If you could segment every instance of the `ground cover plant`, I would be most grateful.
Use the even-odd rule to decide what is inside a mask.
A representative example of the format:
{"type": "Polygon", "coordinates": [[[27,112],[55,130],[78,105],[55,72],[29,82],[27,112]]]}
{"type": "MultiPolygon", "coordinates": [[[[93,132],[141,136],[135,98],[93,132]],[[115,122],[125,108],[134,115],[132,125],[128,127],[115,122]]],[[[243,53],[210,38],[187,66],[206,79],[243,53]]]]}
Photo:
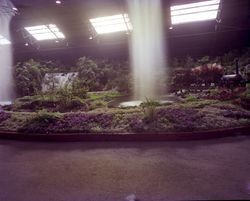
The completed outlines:
{"type": "Polygon", "coordinates": [[[68,112],[51,112],[46,110],[42,110],[35,112],[2,112],[1,115],[0,128],[4,130],[9,130],[27,133],[44,133],[48,134],[59,133],[127,133],[153,132],[152,131],[161,133],[162,132],[194,131],[233,127],[250,125],[250,112],[239,105],[235,105],[232,101],[222,101],[205,99],[189,95],[181,102],[175,103],[171,105],[163,106],[152,101],[143,103],[139,108],[113,108],[103,107],[96,110],[68,112]]]}

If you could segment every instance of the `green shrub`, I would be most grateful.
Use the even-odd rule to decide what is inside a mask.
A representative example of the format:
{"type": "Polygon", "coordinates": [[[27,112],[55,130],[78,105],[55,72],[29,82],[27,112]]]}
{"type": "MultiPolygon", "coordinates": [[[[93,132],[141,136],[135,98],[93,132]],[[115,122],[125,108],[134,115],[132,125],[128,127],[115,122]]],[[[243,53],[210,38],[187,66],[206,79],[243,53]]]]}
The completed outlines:
{"type": "Polygon", "coordinates": [[[87,103],[81,99],[77,97],[75,97],[71,99],[67,99],[65,100],[61,99],[56,109],[57,111],[62,112],[67,112],[71,111],[78,110],[88,111],[89,107],[87,103]]]}
{"type": "Polygon", "coordinates": [[[88,88],[85,85],[82,81],[82,79],[81,81],[78,77],[78,79],[75,79],[72,84],[72,87],[68,89],[70,90],[69,92],[73,94],[71,95],[78,97],[82,99],[86,99],[87,97],[88,88]]]}
{"type": "Polygon", "coordinates": [[[145,120],[149,122],[150,124],[150,122],[154,122],[155,119],[156,109],[157,106],[160,106],[160,103],[154,100],[146,99],[147,100],[140,105],[144,114],[145,118],[145,120]]]}
{"type": "Polygon", "coordinates": [[[16,65],[15,68],[14,78],[16,83],[17,93],[22,96],[33,95],[37,94],[41,89],[42,80],[43,76],[40,70],[41,66],[41,64],[40,63],[35,61],[32,59],[29,60],[29,61],[22,63],[21,62],[16,65]]]}
{"type": "Polygon", "coordinates": [[[190,95],[188,95],[185,99],[186,102],[193,102],[198,100],[198,98],[194,96],[190,95]]]}
{"type": "Polygon", "coordinates": [[[60,116],[58,114],[54,113],[50,113],[45,110],[41,111],[39,111],[35,117],[30,119],[24,126],[18,129],[18,131],[22,132],[33,133],[46,133],[47,130],[49,126],[55,124],[60,118],[60,116]]]}
{"type": "Polygon", "coordinates": [[[107,102],[106,102],[102,100],[97,100],[95,101],[91,101],[90,104],[90,110],[93,110],[98,108],[102,108],[107,106],[107,102]]]}
{"type": "Polygon", "coordinates": [[[46,111],[39,111],[37,115],[32,121],[32,122],[45,123],[52,123],[58,120],[58,118],[59,118],[57,114],[53,113],[50,113],[46,111]]]}

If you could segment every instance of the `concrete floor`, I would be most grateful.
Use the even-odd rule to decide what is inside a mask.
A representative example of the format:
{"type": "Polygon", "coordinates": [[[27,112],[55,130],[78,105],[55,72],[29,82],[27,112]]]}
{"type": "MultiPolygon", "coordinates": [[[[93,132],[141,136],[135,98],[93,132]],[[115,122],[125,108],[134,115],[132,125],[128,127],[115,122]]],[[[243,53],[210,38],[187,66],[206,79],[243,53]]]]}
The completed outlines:
{"type": "Polygon", "coordinates": [[[238,137],[215,140],[190,142],[129,143],[47,143],[0,141],[0,201],[123,201],[126,196],[134,193],[142,201],[190,200],[235,199],[250,199],[250,137],[238,137]]]}

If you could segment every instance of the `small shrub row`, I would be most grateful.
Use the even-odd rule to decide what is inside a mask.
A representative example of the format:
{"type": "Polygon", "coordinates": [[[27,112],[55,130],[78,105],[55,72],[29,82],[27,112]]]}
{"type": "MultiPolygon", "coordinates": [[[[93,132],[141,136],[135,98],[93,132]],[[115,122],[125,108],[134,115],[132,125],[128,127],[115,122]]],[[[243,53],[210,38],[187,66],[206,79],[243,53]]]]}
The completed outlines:
{"type": "Polygon", "coordinates": [[[230,89],[224,88],[217,88],[215,89],[206,91],[206,92],[201,94],[200,97],[203,98],[217,100],[223,101],[232,100],[238,97],[239,97],[242,92],[240,91],[235,90],[237,91],[235,91],[230,89]]]}
{"type": "Polygon", "coordinates": [[[39,114],[34,118],[29,121],[23,128],[19,129],[19,131],[20,131],[28,133],[49,133],[72,132],[89,132],[96,128],[99,128],[103,130],[108,129],[112,127],[113,115],[111,114],[102,114],[78,113],[66,114],[61,117],[52,113],[42,113],[44,114],[39,114]]]}

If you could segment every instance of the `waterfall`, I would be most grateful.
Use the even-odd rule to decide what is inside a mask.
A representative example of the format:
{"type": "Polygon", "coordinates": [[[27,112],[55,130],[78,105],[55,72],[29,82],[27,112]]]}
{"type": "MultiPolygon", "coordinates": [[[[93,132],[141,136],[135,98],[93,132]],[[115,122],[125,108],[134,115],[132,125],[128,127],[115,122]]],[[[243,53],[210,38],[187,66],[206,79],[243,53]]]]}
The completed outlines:
{"type": "Polygon", "coordinates": [[[67,86],[71,86],[75,78],[76,79],[78,75],[78,73],[76,72],[72,72],[68,73],[46,73],[43,80],[42,87],[42,91],[45,92],[52,90],[57,89],[63,88],[67,86]]]}

